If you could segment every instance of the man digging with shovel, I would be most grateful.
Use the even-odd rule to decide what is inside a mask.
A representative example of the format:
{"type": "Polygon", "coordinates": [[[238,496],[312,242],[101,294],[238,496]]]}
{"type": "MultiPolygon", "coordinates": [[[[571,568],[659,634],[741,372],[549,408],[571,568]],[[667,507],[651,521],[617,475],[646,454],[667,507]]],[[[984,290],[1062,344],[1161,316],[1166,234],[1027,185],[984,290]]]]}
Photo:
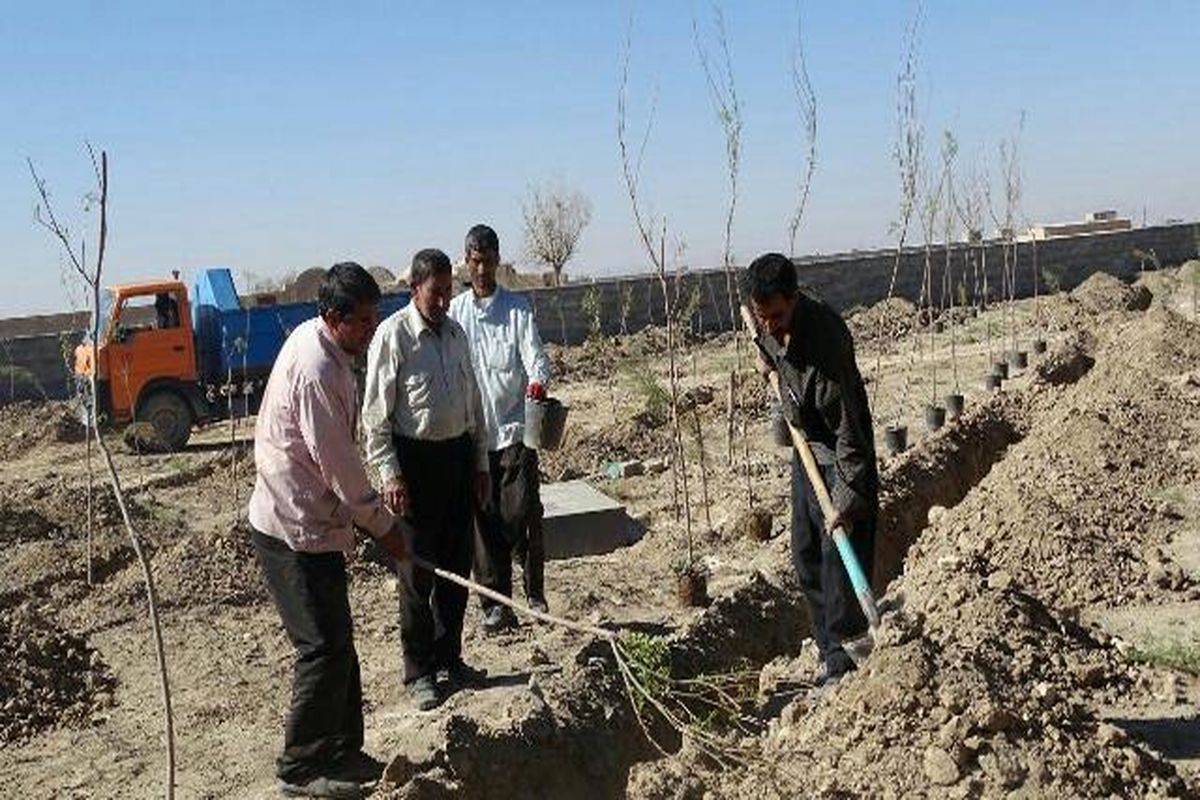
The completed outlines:
{"type": "Polygon", "coordinates": [[[791,478],[793,563],[806,598],[812,630],[823,664],[817,683],[821,689],[832,685],[856,666],[843,645],[865,634],[869,623],[862,606],[875,618],[874,603],[858,563],[871,570],[878,508],[878,480],[872,423],[865,389],[855,359],[852,337],[844,321],[828,304],[799,289],[794,265],[786,256],[772,252],[754,260],[743,275],[742,296],[748,296],[760,336],[759,369],[766,374],[776,371],[783,410],[797,445],[793,452],[791,478]],[[800,462],[810,453],[824,486],[815,486],[800,462]],[[842,545],[852,552],[839,557],[832,532],[845,531],[842,545]],[[832,514],[823,513],[822,501],[831,506],[832,514]]]}

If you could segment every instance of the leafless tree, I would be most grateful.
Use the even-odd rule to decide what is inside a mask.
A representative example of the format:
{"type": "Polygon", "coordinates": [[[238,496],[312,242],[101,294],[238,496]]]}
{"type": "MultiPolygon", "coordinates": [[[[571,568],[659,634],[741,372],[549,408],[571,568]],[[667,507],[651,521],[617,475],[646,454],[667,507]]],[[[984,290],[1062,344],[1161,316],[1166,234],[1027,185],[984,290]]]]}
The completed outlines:
{"type": "Polygon", "coordinates": [[[556,285],[562,285],[562,270],[575,254],[583,231],[590,222],[592,210],[590,201],[581,192],[569,190],[559,183],[549,182],[530,187],[523,208],[525,242],[525,255],[538,264],[550,267],[553,271],[556,285]]]}
{"type": "Polygon", "coordinates": [[[941,151],[943,182],[945,195],[943,206],[943,231],[945,254],[942,285],[942,306],[950,311],[949,317],[952,379],[954,393],[959,393],[960,387],[957,366],[957,323],[955,317],[955,285],[953,275],[952,246],[958,204],[955,192],[955,163],[959,148],[958,143],[952,132],[947,129],[943,134],[941,151]]]}
{"type": "Polygon", "coordinates": [[[738,198],[738,181],[740,170],[743,121],[740,101],[737,93],[733,70],[733,64],[723,12],[719,4],[713,3],[713,30],[721,62],[714,67],[709,49],[701,34],[698,21],[693,17],[693,39],[699,61],[706,80],[711,101],[725,139],[726,172],[729,186],[729,196],[724,228],[723,261],[732,326],[736,331],[741,315],[736,311],[741,299],[733,271],[732,233],[738,198]]]}
{"type": "Polygon", "coordinates": [[[924,306],[925,322],[929,338],[929,346],[928,355],[930,364],[931,384],[931,403],[937,405],[936,327],[935,320],[938,310],[934,299],[933,282],[933,243],[936,236],[936,226],[943,207],[945,185],[944,170],[936,170],[929,164],[922,171],[921,204],[919,216],[923,235],[923,245],[924,263],[921,297],[918,307],[924,306]]]}
{"type": "Polygon", "coordinates": [[[799,180],[797,205],[788,223],[789,255],[794,258],[796,254],[796,238],[806,208],[816,161],[817,113],[816,98],[808,74],[804,52],[802,16],[797,6],[797,38],[792,58],[791,75],[801,120],[801,129],[804,141],[804,163],[799,180]]]}
{"type": "Polygon", "coordinates": [[[1019,139],[1024,126],[1025,114],[1023,110],[1020,114],[1016,131],[998,144],[1000,177],[1004,187],[1003,208],[1003,217],[999,217],[989,192],[987,207],[994,224],[1000,229],[1003,256],[1002,295],[1006,301],[1004,309],[1005,334],[1011,350],[1017,350],[1016,334],[1014,320],[1016,257],[1016,220],[1021,198],[1021,177],[1019,155],[1019,139]]]}
{"type": "Polygon", "coordinates": [[[100,333],[100,297],[108,231],[108,161],[106,151],[96,152],[89,143],[88,148],[97,188],[85,198],[85,211],[96,211],[98,218],[97,246],[94,262],[88,260],[85,239],[81,239],[76,251],[71,231],[56,216],[46,183],[38,174],[31,159],[27,161],[38,198],[35,208],[35,221],[50,233],[67,256],[73,269],[90,291],[92,308],[90,393],[89,402],[90,427],[107,469],[111,487],[127,533],[142,570],[147,595],[149,615],[159,674],[163,706],[166,744],[166,797],[170,800],[174,797],[175,781],[175,750],[172,705],[165,651],[159,618],[157,598],[151,567],[140,537],[133,524],[112,455],[100,432],[97,400],[98,340],[100,333]]]}
{"type": "MultiPolygon", "coordinates": [[[[918,1],[904,37],[903,56],[897,78],[897,138],[893,148],[893,157],[900,177],[901,197],[897,218],[890,227],[897,237],[896,251],[887,296],[888,301],[894,296],[896,281],[913,214],[916,210],[921,167],[924,150],[924,131],[917,100],[917,87],[922,7],[918,1]]],[[[879,334],[883,336],[888,314],[881,314],[879,318],[879,334]]],[[[879,348],[874,373],[880,375],[883,348],[879,348]]],[[[882,380],[872,381],[872,405],[876,402],[878,387],[882,380]]],[[[897,411],[896,425],[907,399],[907,379],[905,395],[897,411]]]]}
{"type": "MultiPolygon", "coordinates": [[[[684,453],[679,406],[679,387],[673,302],[667,276],[667,226],[665,217],[658,221],[643,208],[640,193],[641,169],[646,147],[652,130],[656,102],[652,101],[646,125],[636,152],[632,148],[628,133],[628,90],[632,49],[633,20],[631,16],[625,39],[617,107],[617,135],[624,181],[638,235],[659,281],[662,292],[668,351],[673,445],[672,472],[682,489],[685,526],[687,567],[691,567],[695,562],[686,464],[683,459],[684,453]]],[[[679,505],[676,499],[675,508],[678,517],[679,505]]]]}

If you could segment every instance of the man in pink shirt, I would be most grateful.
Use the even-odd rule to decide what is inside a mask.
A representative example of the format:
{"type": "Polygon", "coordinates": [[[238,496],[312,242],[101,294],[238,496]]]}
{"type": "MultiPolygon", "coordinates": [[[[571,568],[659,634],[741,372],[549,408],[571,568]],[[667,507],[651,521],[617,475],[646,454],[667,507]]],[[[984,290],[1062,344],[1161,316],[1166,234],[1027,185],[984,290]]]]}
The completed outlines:
{"type": "Polygon", "coordinates": [[[363,713],[359,663],[353,642],[344,553],[354,546],[354,526],[362,528],[401,562],[408,554],[397,520],[369,482],[355,442],[358,402],[351,361],[366,350],[377,325],[380,291],[373,277],[357,264],[340,262],[328,271],[318,293],[319,316],[296,327],[284,344],[271,371],[257,419],[255,435],[256,484],[248,507],[253,543],[267,585],[296,653],[290,709],[286,725],[284,750],[276,761],[280,788],[287,796],[358,797],[380,773],[383,765],[363,753],[363,713]]]}

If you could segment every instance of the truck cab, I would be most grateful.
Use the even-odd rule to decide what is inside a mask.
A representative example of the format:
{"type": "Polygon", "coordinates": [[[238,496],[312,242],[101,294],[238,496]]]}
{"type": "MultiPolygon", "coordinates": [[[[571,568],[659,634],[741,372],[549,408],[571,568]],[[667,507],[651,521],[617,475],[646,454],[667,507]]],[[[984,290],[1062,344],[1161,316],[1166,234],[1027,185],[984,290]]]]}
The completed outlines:
{"type": "MultiPolygon", "coordinates": [[[[171,449],[181,449],[188,439],[192,425],[206,416],[199,380],[189,298],[185,285],[177,280],[122,284],[103,291],[102,299],[96,370],[98,409],[106,421],[119,425],[136,421],[151,423],[165,446],[171,449]]],[[[75,354],[76,380],[87,380],[93,370],[91,341],[78,345],[75,354]]]]}
{"type": "MultiPolygon", "coordinates": [[[[91,396],[85,387],[95,367],[97,405],[102,420],[110,424],[150,423],[155,430],[156,445],[168,450],[180,450],[187,444],[193,425],[256,414],[276,356],[294,328],[317,315],[317,304],[308,300],[278,304],[273,296],[238,297],[230,268],[214,267],[198,271],[191,292],[179,279],[122,284],[101,292],[97,363],[92,364],[92,344],[87,340],[75,350],[75,376],[83,398],[91,396]]],[[[397,311],[409,302],[409,292],[402,290],[383,295],[380,302],[381,317],[397,311]]]]}

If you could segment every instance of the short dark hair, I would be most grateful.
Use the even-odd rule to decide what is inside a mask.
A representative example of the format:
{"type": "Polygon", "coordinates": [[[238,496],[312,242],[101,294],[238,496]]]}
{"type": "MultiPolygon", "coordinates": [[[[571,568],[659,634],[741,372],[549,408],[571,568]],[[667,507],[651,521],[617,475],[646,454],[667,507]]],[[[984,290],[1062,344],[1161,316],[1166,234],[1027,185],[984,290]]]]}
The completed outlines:
{"type": "Polygon", "coordinates": [[[798,289],[798,281],[795,266],[791,259],[780,253],[767,253],[756,258],[746,269],[741,277],[742,293],[756,300],[764,300],[774,295],[780,295],[786,298],[795,295],[798,289]]]}
{"type": "Polygon", "coordinates": [[[499,239],[494,229],[484,224],[477,224],[468,231],[465,238],[464,250],[468,253],[472,250],[476,250],[482,253],[499,253],[499,239]]]}
{"type": "Polygon", "coordinates": [[[426,248],[417,252],[413,257],[408,279],[410,286],[414,287],[418,286],[434,275],[449,274],[453,271],[449,257],[442,250],[435,248],[426,248]]]}
{"type": "Polygon", "coordinates": [[[350,316],[359,304],[378,304],[381,298],[381,291],[375,278],[360,265],[354,262],[341,262],[334,265],[326,272],[318,291],[318,311],[322,314],[331,313],[341,317],[350,316]]]}

